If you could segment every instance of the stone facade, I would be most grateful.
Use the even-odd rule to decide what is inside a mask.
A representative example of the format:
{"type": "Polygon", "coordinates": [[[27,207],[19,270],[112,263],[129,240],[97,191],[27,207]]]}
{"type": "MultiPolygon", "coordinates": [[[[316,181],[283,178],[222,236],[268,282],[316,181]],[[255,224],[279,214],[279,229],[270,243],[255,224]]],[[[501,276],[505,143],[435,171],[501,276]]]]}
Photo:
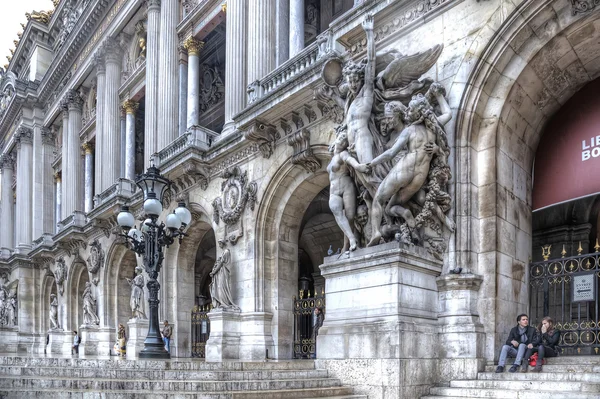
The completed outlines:
{"type": "Polygon", "coordinates": [[[343,382],[375,398],[413,398],[425,393],[430,385],[459,376],[473,376],[495,357],[515,315],[528,310],[528,266],[532,245],[532,168],[545,122],[580,88],[600,75],[598,11],[569,0],[411,0],[390,2],[382,0],[320,2],[317,18],[303,19],[295,1],[262,0],[250,8],[245,1],[192,1],[60,0],[53,12],[29,17],[20,40],[0,79],[0,163],[1,173],[0,292],[16,301],[12,322],[0,323],[2,351],[70,354],[71,330],[81,330],[81,353],[107,355],[115,341],[118,323],[129,325],[132,347],[140,347],[146,322],[132,319],[129,282],[143,261],[123,245],[115,217],[121,205],[129,205],[139,224],[143,220],[142,195],[132,179],[153,162],[174,184],[165,199],[162,220],[183,200],[194,215],[184,240],[166,249],[161,282],[159,316],[173,324],[172,356],[191,356],[191,309],[202,299],[210,296],[211,269],[226,252],[232,306],[211,311],[211,337],[207,344],[207,360],[238,359],[291,358],[294,320],[291,298],[298,294],[299,277],[310,276],[312,292],[321,285],[327,300],[325,320],[317,340],[319,362],[343,382]],[[406,56],[440,48],[433,65],[415,79],[431,79],[444,87],[452,120],[444,127],[450,149],[448,160],[452,176],[447,188],[453,199],[447,216],[456,224],[439,259],[417,246],[392,242],[328,257],[326,249],[344,248],[344,237],[328,207],[330,146],[346,110],[316,94],[323,86],[322,69],[331,60],[360,62],[366,55],[367,41],[361,24],[369,14],[374,18],[373,37],[378,57],[393,50],[406,56]],[[84,292],[95,301],[98,323],[84,323],[84,292]],[[51,301],[56,299],[56,329],[51,322],[51,301]]]}

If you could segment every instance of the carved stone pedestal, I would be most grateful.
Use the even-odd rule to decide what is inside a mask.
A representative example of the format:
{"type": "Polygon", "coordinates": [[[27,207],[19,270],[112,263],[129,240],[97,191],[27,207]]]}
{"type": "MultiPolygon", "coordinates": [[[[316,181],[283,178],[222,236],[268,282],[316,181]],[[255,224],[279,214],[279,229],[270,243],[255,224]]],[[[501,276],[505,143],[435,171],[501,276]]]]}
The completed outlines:
{"type": "Polygon", "coordinates": [[[218,309],[214,309],[208,315],[210,322],[210,337],[206,344],[206,362],[220,362],[227,359],[240,359],[240,332],[241,316],[239,311],[230,311],[218,309]]]}
{"type": "Polygon", "coordinates": [[[112,348],[117,340],[116,336],[116,332],[114,328],[85,326],[81,326],[79,333],[81,337],[81,342],[79,348],[79,355],[92,355],[109,356],[112,348]]]}
{"type": "Polygon", "coordinates": [[[18,327],[4,327],[0,328],[0,353],[13,353],[17,352],[18,340],[18,327]]]}
{"type": "MultiPolygon", "coordinates": [[[[240,355],[240,359],[247,360],[264,360],[267,356],[267,351],[271,357],[274,353],[274,344],[271,332],[271,323],[273,316],[271,313],[259,312],[243,313],[241,317],[240,355]]],[[[211,325],[211,338],[212,336],[212,323],[211,325]]]]}
{"type": "Polygon", "coordinates": [[[133,319],[128,321],[128,336],[127,334],[128,339],[126,347],[126,355],[127,359],[134,359],[138,358],[138,353],[144,349],[144,341],[147,335],[149,323],[148,320],[143,320],[133,319]]]}
{"type": "Polygon", "coordinates": [[[59,354],[70,355],[72,347],[73,341],[73,336],[72,331],[65,331],[62,329],[57,329],[53,330],[48,330],[49,342],[46,348],[46,354],[59,354]]]}
{"type": "Polygon", "coordinates": [[[441,324],[440,339],[440,359],[439,374],[443,381],[447,381],[458,378],[463,379],[476,378],[477,374],[485,365],[484,352],[485,339],[483,326],[480,321],[477,309],[478,292],[482,281],[482,277],[474,274],[463,274],[455,275],[451,274],[438,277],[437,282],[439,293],[440,308],[441,312],[438,316],[441,324]]]}
{"type": "Polygon", "coordinates": [[[328,257],[320,268],[325,281],[326,305],[324,323],[319,331],[316,350],[318,368],[326,368],[336,378],[340,378],[344,384],[352,385],[357,394],[368,394],[370,398],[416,398],[428,394],[430,386],[437,382],[438,344],[438,296],[436,279],[441,273],[442,263],[434,258],[425,249],[394,242],[370,248],[359,249],[347,255],[328,257]]]}

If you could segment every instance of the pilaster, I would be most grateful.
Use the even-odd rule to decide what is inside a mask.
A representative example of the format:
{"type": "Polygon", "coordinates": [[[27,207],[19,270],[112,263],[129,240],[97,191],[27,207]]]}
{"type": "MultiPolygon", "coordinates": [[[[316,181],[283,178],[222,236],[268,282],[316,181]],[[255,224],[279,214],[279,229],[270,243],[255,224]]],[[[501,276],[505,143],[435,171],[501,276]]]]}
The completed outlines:
{"type": "Polygon", "coordinates": [[[102,167],[104,156],[105,141],[104,120],[104,116],[106,84],[106,72],[104,54],[104,50],[101,45],[94,55],[94,59],[96,68],[97,85],[96,118],[96,128],[95,169],[96,175],[94,181],[96,193],[100,193],[107,187],[104,181],[104,176],[102,167]]]}
{"type": "Polygon", "coordinates": [[[159,32],[160,24],[161,4],[161,0],[147,0],[147,41],[146,64],[145,112],[144,141],[144,170],[150,166],[150,158],[157,150],[157,143],[158,93],[159,48],[159,32]]]}
{"type": "Polygon", "coordinates": [[[65,206],[65,211],[63,217],[67,217],[75,211],[79,211],[83,210],[83,184],[84,178],[81,151],[81,145],[79,135],[82,125],[82,116],[83,100],[77,91],[71,90],[65,95],[68,102],[68,131],[67,168],[63,170],[63,177],[66,177],[64,181],[66,188],[66,194],[63,198],[65,206]]]}
{"type": "Polygon", "coordinates": [[[14,173],[15,161],[13,155],[9,153],[0,157],[0,166],[2,174],[1,211],[0,215],[2,222],[2,227],[0,230],[0,247],[2,251],[2,257],[6,257],[10,256],[10,252],[14,250],[14,238],[13,234],[14,228],[14,208],[13,191],[12,186],[14,173]]]}
{"type": "Polygon", "coordinates": [[[15,222],[16,230],[16,251],[19,253],[26,253],[31,249],[32,235],[32,195],[33,197],[32,182],[33,144],[33,128],[26,126],[20,126],[17,130],[15,136],[17,144],[17,200],[19,205],[16,209],[16,218],[15,222]]]}

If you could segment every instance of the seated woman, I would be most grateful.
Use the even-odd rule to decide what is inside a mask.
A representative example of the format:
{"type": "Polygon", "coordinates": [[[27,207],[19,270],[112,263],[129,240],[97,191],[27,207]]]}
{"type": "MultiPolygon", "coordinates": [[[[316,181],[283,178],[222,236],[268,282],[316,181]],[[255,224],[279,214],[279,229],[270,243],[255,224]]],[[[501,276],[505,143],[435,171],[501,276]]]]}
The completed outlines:
{"type": "MultiPolygon", "coordinates": [[[[527,350],[524,359],[528,360],[535,351],[539,354],[533,372],[542,372],[543,358],[554,357],[558,356],[558,345],[560,338],[560,331],[554,328],[553,319],[547,316],[543,318],[537,330],[531,345],[527,350]]],[[[523,360],[522,372],[527,372],[527,361],[523,360]]]]}

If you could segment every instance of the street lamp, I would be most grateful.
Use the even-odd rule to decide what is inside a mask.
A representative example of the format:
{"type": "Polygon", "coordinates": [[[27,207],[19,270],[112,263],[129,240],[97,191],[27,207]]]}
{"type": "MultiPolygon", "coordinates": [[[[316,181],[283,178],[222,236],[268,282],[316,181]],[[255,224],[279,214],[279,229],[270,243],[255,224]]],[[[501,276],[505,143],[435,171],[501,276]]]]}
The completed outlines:
{"type": "Polygon", "coordinates": [[[162,212],[163,208],[162,203],[164,193],[170,188],[171,181],[161,175],[159,169],[154,166],[150,166],[145,174],[139,175],[136,181],[137,186],[143,191],[144,197],[143,207],[146,217],[139,230],[135,226],[135,218],[130,212],[128,206],[123,206],[117,217],[117,221],[124,231],[118,235],[125,238],[125,245],[143,258],[143,264],[149,276],[147,287],[149,291],[149,327],[147,336],[144,342],[144,348],[139,354],[139,358],[166,359],[170,358],[170,353],[165,350],[164,344],[160,333],[158,315],[158,292],[160,288],[157,278],[164,258],[163,247],[171,245],[177,237],[180,243],[185,235],[184,230],[191,221],[191,213],[185,206],[185,202],[179,202],[175,211],[167,216],[165,222],[158,223],[158,217],[162,212]]]}

